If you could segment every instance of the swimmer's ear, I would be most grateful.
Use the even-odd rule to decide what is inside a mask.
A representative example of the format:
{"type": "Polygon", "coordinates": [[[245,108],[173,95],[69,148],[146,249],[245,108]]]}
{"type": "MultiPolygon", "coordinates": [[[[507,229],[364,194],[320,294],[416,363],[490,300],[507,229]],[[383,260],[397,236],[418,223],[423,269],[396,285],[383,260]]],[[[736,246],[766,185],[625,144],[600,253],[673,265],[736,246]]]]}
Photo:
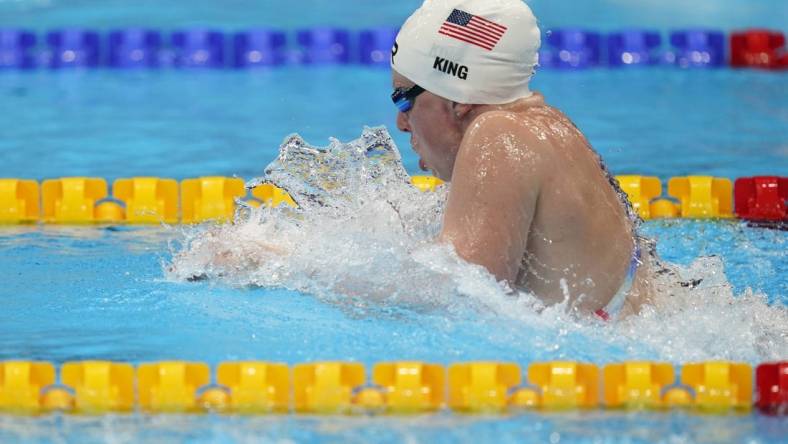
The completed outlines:
{"type": "Polygon", "coordinates": [[[458,102],[452,102],[452,106],[455,117],[461,120],[473,109],[474,105],[457,103],[458,102]]]}

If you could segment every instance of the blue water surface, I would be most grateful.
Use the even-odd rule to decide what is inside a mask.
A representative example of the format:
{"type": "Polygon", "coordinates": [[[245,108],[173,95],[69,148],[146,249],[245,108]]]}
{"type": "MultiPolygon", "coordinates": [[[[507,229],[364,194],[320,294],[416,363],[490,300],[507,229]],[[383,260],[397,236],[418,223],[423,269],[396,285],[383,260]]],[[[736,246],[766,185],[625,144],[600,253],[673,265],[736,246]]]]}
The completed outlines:
{"type": "MultiPolygon", "coordinates": [[[[1,73],[0,78],[0,112],[8,118],[0,121],[1,176],[40,179],[77,175],[99,176],[110,179],[143,175],[182,178],[204,175],[236,175],[249,178],[261,174],[262,168],[275,158],[283,138],[296,132],[315,145],[325,145],[331,136],[346,141],[357,138],[364,126],[387,125],[401,150],[409,173],[418,173],[417,157],[409,148],[408,135],[396,131],[395,110],[390,100],[390,79],[387,70],[352,67],[289,67],[268,71],[163,71],[119,72],[108,70],[64,72],[1,73]]],[[[690,174],[706,174],[732,178],[762,174],[788,175],[788,125],[786,76],[782,73],[724,70],[690,72],[665,68],[620,71],[604,69],[581,72],[539,71],[532,87],[545,95],[547,101],[565,112],[578,125],[615,174],[647,174],[665,178],[690,174]]]]}
{"type": "MultiPolygon", "coordinates": [[[[170,260],[172,245],[183,238],[178,228],[26,227],[0,227],[0,359],[32,359],[59,362],[84,359],[106,359],[136,363],[168,359],[200,360],[213,364],[226,360],[259,359],[292,363],[329,359],[356,360],[368,365],[385,360],[415,359],[443,363],[481,358],[526,363],[553,358],[602,363],[627,359],[651,359],[659,352],[648,342],[601,342],[593,335],[549,329],[483,314],[475,317],[425,310],[333,303],[288,289],[229,286],[220,282],[175,283],[165,279],[162,264],[170,260]]],[[[142,71],[0,72],[0,177],[45,178],[80,175],[114,178],[144,175],[183,178],[212,174],[253,178],[274,158],[284,137],[296,131],[314,144],[326,144],[329,137],[354,140],[365,125],[390,127],[409,173],[418,173],[418,158],[410,151],[406,135],[396,133],[387,70],[354,67],[289,67],[267,71],[142,71]]],[[[727,70],[693,71],[659,68],[621,71],[602,69],[580,72],[539,71],[532,85],[579,126],[615,173],[649,174],[662,178],[690,174],[706,174],[733,178],[761,174],[788,175],[788,77],[783,73],[727,70]]],[[[710,417],[677,413],[628,414],[597,412],[478,417],[444,414],[410,418],[326,418],[202,416],[0,417],[0,441],[50,442],[245,442],[249,441],[402,442],[500,441],[505,442],[786,442],[788,427],[785,420],[758,415],[710,417]]],[[[151,1],[0,1],[0,26],[20,26],[41,30],[62,26],[85,26],[97,29],[143,24],[164,29],[208,24],[227,31],[266,23],[289,29],[327,24],[359,29],[370,25],[398,25],[420,2],[308,1],[289,7],[276,2],[151,1]]],[[[750,227],[738,222],[667,221],[645,223],[644,233],[658,240],[658,253],[670,262],[689,266],[698,256],[719,256],[735,294],[760,293],[775,308],[788,304],[787,232],[750,227]]],[[[687,1],[534,1],[530,3],[544,26],[580,25],[602,30],[639,26],[662,29],[694,25],[731,29],[756,25],[786,29],[786,1],[687,1]]],[[[756,344],[745,350],[729,350],[719,358],[737,357],[757,365],[759,352],[756,344]]],[[[771,337],[788,342],[788,325],[771,337]]],[[[682,355],[659,354],[665,359],[680,364],[682,355]]]]}
{"type": "MultiPolygon", "coordinates": [[[[358,29],[377,26],[399,26],[413,10],[422,4],[422,0],[382,0],[372,3],[366,0],[343,0],[339,1],[303,0],[296,5],[283,4],[276,0],[227,0],[219,2],[211,0],[176,0],[165,2],[154,0],[140,0],[133,2],[125,0],[6,0],[0,3],[0,26],[22,27],[39,30],[61,27],[90,27],[96,29],[132,26],[146,26],[164,28],[203,26],[230,29],[265,26],[289,29],[327,25],[358,29]]],[[[576,26],[606,31],[628,27],[639,27],[664,29],[694,27],[715,28],[725,30],[752,27],[766,27],[785,31],[788,26],[788,4],[780,0],[699,0],[692,2],[680,0],[642,0],[627,2],[616,0],[587,0],[580,2],[565,0],[527,0],[528,4],[536,15],[542,28],[576,26]]]]}

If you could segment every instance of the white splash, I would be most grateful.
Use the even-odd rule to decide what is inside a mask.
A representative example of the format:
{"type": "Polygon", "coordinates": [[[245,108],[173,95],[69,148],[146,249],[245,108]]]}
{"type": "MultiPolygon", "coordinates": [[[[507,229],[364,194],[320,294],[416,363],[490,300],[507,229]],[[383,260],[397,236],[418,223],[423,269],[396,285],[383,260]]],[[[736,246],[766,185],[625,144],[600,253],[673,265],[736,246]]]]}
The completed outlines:
{"type": "Polygon", "coordinates": [[[674,271],[658,283],[660,298],[639,315],[608,324],[577,316],[564,304],[545,308],[532,294],[513,292],[481,267],[461,260],[450,247],[432,241],[439,231],[447,190],[444,185],[432,193],[422,193],[410,184],[398,150],[384,128],[365,129],[360,138],[346,144],[333,139],[327,149],[310,146],[297,135],[285,139],[277,159],[265,169],[265,175],[247,184],[272,183],[287,190],[300,208],[242,208],[233,224],[187,230],[183,244],[167,268],[168,277],[179,280],[208,279],[238,286],[284,287],[313,295],[323,300],[369,313],[382,313],[400,308],[444,314],[449,320],[488,319],[495,339],[519,347],[537,348],[547,353],[562,348],[560,340],[580,336],[583,343],[598,342],[609,348],[623,349],[625,356],[683,362],[706,359],[729,359],[753,362],[788,358],[788,310],[783,306],[769,306],[762,295],[747,293],[735,296],[718,259],[702,258],[686,268],[668,265],[674,271]],[[678,274],[683,282],[700,280],[702,285],[684,287],[675,279],[678,274]]]}

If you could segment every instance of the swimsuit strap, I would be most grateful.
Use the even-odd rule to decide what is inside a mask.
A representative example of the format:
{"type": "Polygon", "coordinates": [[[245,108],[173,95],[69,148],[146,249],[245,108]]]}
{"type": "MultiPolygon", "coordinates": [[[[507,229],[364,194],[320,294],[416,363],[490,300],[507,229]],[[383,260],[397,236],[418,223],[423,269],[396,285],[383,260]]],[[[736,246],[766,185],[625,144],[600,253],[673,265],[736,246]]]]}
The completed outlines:
{"type": "Polygon", "coordinates": [[[639,243],[636,239],[635,245],[625,278],[620,288],[605,307],[597,310],[595,314],[605,321],[609,320],[617,315],[620,311],[633,285],[636,273],[641,263],[641,249],[639,243]]]}

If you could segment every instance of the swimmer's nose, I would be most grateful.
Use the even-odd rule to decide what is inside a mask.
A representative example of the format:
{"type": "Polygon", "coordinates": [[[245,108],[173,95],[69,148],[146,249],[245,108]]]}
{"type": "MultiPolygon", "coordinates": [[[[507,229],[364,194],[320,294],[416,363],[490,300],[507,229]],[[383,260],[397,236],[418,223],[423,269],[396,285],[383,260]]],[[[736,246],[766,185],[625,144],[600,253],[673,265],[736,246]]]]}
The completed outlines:
{"type": "Polygon", "coordinates": [[[405,114],[406,113],[399,112],[397,116],[397,128],[402,131],[405,132],[411,132],[407,118],[405,114]]]}

